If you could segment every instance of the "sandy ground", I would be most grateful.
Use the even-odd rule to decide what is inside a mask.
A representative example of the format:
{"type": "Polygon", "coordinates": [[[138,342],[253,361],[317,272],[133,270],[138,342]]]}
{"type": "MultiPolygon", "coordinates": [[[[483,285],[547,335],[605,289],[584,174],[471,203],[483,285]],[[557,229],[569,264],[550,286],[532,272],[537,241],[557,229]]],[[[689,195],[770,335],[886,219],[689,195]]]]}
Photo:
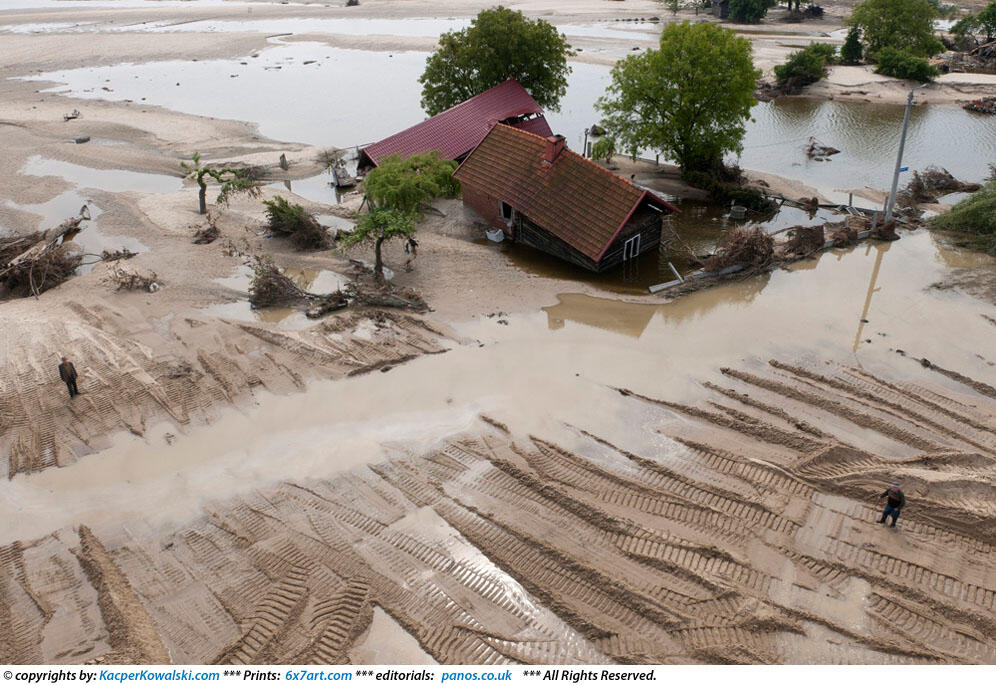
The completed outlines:
{"type": "MultiPolygon", "coordinates": [[[[170,192],[112,192],[21,170],[36,156],[91,168],[180,176],[179,162],[199,150],[208,161],[274,165],[281,152],[290,160],[289,180],[317,173],[316,148],[263,139],[252,124],[184,115],[140,103],[86,100],[84,118],[64,123],[62,115],[85,103],[39,91],[38,83],[0,80],[1,230],[25,232],[47,226],[35,207],[75,192],[103,210],[85,229],[109,246],[135,239],[144,249],[129,265],[156,272],[165,287],[156,293],[120,293],[103,282],[104,264],[37,299],[0,303],[0,455],[10,480],[0,485],[0,661],[12,663],[149,662],[657,663],[690,662],[881,663],[995,663],[994,467],[996,415],[992,260],[953,251],[918,232],[893,245],[863,246],[667,303],[625,302],[591,283],[528,271],[482,241],[474,218],[458,201],[441,202],[422,226],[416,269],[406,273],[400,246],[385,252],[397,283],[418,288],[435,310],[426,316],[358,309],[303,327],[290,311],[256,318],[245,305],[247,255],[266,250],[282,265],[348,274],[344,255],[300,253],[265,234],[259,202],[241,197],[216,213],[223,237],[211,245],[191,245],[193,232],[204,225],[190,181],[170,192]],[[877,493],[898,477],[913,503],[895,531],[875,527],[877,493]],[[69,403],[54,368],[64,353],[80,368],[82,395],[69,403]],[[108,144],[67,143],[83,133],[108,144]]],[[[126,61],[245,56],[266,46],[264,34],[103,33],[4,35],[0,69],[5,76],[126,61]]],[[[358,8],[259,5],[252,17],[443,17],[472,15],[482,3],[367,0],[358,8]]],[[[656,2],[514,2],[511,6],[567,22],[662,15],[656,2]]],[[[831,16],[822,24],[766,24],[751,36],[765,69],[798,44],[838,27],[846,3],[831,3],[831,16]]],[[[114,11],[114,23],[248,16],[247,7],[150,8],[114,11]]],[[[862,72],[834,70],[832,87],[904,98],[903,86],[862,72]]],[[[432,38],[321,36],[331,44],[366,48],[431,47],[432,38]]],[[[620,172],[672,194],[688,192],[674,174],[619,160],[620,172]]],[[[8,24],[66,21],[63,10],[6,13],[8,24]]],[[[797,198],[820,192],[785,178],[757,175],[776,190],[797,198]]],[[[610,49],[594,61],[626,55],[631,41],[590,38],[577,45],[610,49]]],[[[311,211],[347,216],[356,196],[334,208],[299,199],[311,211]]],[[[111,21],[108,11],[73,9],[72,22],[111,21]]]]}

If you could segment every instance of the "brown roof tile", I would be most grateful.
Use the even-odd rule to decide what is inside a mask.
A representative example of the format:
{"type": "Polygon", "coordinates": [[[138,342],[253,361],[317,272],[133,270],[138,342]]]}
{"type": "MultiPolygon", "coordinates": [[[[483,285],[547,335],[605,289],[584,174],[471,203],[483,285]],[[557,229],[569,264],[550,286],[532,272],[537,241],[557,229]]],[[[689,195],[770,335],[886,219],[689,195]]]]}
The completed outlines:
{"type": "Polygon", "coordinates": [[[674,211],[673,207],[576,153],[565,148],[551,165],[543,159],[548,142],[546,138],[498,123],[454,173],[461,182],[484,189],[593,260],[598,261],[641,201],[648,197],[657,206],[674,211]]]}

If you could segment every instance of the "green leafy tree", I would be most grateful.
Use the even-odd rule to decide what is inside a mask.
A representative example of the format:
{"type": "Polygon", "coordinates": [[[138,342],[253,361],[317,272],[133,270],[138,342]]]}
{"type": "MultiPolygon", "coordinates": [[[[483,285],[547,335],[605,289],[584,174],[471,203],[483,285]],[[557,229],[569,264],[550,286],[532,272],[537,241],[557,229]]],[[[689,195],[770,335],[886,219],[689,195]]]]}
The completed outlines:
{"type": "Polygon", "coordinates": [[[606,126],[625,150],[634,155],[643,147],[658,151],[677,161],[684,172],[713,170],[721,164],[724,153],[740,150],[751,107],[757,103],[753,95],[760,72],[753,66],[750,41],[713,23],[692,24],[686,21],[665,27],[660,38],[660,48],[622,59],[612,70],[612,81],[605,96],[598,100],[597,106],[605,115],[606,126]]]}
{"type": "Polygon", "coordinates": [[[384,242],[397,238],[411,239],[415,235],[416,224],[429,202],[438,197],[456,197],[460,191],[460,184],[452,175],[456,167],[456,162],[438,159],[438,153],[433,151],[404,158],[395,155],[383,160],[380,165],[369,172],[363,182],[363,189],[371,210],[362,216],[353,232],[344,236],[340,241],[345,247],[367,242],[374,243],[375,255],[374,271],[378,280],[383,281],[382,247],[384,242]]]}
{"type": "Polygon", "coordinates": [[[840,51],[840,60],[842,64],[849,65],[859,64],[863,56],[863,52],[860,29],[856,27],[851,27],[843,44],[840,51]]]}
{"type": "Polygon", "coordinates": [[[978,14],[977,18],[981,31],[985,33],[987,42],[996,38],[996,2],[992,2],[978,14]]]}
{"type": "Polygon", "coordinates": [[[680,8],[680,0],[658,0],[659,3],[664,5],[672,14],[672,16],[676,16],[680,8]]]}
{"type": "Polygon", "coordinates": [[[730,0],[729,7],[730,17],[734,22],[752,24],[759,23],[764,17],[769,9],[776,5],[775,0],[730,0]]]}
{"type": "Polygon", "coordinates": [[[594,160],[601,161],[606,164],[609,164],[616,152],[616,142],[613,136],[604,136],[594,143],[591,151],[591,155],[594,160]]]}
{"type": "Polygon", "coordinates": [[[181,168],[187,173],[187,177],[195,180],[199,187],[199,214],[207,214],[206,196],[207,188],[207,178],[211,178],[221,185],[216,202],[226,205],[232,196],[239,193],[244,193],[256,198],[261,192],[258,181],[262,174],[259,169],[253,168],[242,169],[228,168],[215,169],[200,163],[201,158],[199,152],[195,152],[192,158],[192,165],[181,161],[181,168]]]}
{"type": "Polygon", "coordinates": [[[566,59],[574,54],[566,38],[551,24],[540,19],[531,20],[519,12],[499,6],[480,12],[469,27],[459,31],[441,34],[439,41],[440,47],[427,61],[425,70],[419,80],[423,87],[421,105],[429,115],[435,115],[511,78],[515,78],[542,107],[556,111],[566,91],[566,80],[571,71],[566,59]]]}
{"type": "Polygon", "coordinates": [[[775,66],[774,71],[778,85],[788,92],[795,92],[802,88],[823,78],[826,65],[834,63],[836,59],[836,49],[834,45],[815,43],[792,53],[784,64],[775,66]]]}
{"type": "Polygon", "coordinates": [[[849,24],[861,29],[867,52],[872,58],[886,47],[902,50],[919,57],[928,57],[943,50],[943,44],[934,34],[933,22],[937,12],[928,0],[864,0],[854,8],[848,20],[849,24]]]}

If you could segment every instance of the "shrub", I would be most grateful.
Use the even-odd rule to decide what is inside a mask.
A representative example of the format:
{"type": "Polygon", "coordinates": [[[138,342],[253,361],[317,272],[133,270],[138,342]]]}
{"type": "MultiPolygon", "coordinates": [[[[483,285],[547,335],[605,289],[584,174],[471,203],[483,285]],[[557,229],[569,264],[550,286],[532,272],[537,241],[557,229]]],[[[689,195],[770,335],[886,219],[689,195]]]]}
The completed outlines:
{"type": "Polygon", "coordinates": [[[925,58],[915,56],[906,51],[887,47],[881,50],[877,56],[878,64],[875,71],[880,74],[902,79],[916,80],[923,82],[932,81],[939,73],[937,68],[930,65],[925,58]]]}
{"type": "Polygon", "coordinates": [[[860,29],[853,27],[848,32],[845,42],[841,48],[840,53],[840,60],[842,64],[849,65],[854,65],[861,62],[863,55],[863,50],[860,38],[861,36],[860,29]]]}
{"type": "Polygon", "coordinates": [[[768,10],[776,4],[775,0],[730,0],[729,7],[729,16],[734,22],[743,23],[759,23],[766,14],[768,10]]]}
{"type": "Polygon", "coordinates": [[[759,214],[766,214],[772,212],[776,205],[759,190],[741,185],[742,179],[739,168],[722,166],[711,171],[693,170],[683,172],[682,177],[690,185],[703,189],[709,194],[710,200],[718,205],[727,206],[732,203],[743,206],[750,210],[759,214]]]}
{"type": "Polygon", "coordinates": [[[826,64],[832,64],[836,58],[836,47],[831,45],[815,43],[792,53],[784,64],[776,66],[774,70],[778,85],[788,92],[793,92],[822,78],[826,64]]]}
{"type": "Polygon", "coordinates": [[[996,255],[996,182],[991,182],[953,207],[951,211],[933,218],[931,223],[934,228],[953,231],[961,234],[958,243],[996,255]]]}
{"type": "Polygon", "coordinates": [[[276,233],[290,238],[299,249],[322,249],[328,247],[330,242],[327,230],[317,222],[313,216],[300,205],[290,203],[280,195],[274,197],[274,201],[264,201],[270,229],[276,233]]]}

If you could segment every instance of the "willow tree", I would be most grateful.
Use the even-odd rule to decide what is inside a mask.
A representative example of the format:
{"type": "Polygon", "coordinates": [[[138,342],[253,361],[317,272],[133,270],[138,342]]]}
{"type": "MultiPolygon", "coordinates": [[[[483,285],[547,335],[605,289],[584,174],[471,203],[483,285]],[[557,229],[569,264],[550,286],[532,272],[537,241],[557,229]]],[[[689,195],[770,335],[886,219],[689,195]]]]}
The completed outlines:
{"type": "Polygon", "coordinates": [[[750,41],[714,23],[693,24],[686,22],[666,26],[661,35],[659,49],[652,49],[619,61],[611,72],[611,84],[596,106],[605,114],[604,125],[622,149],[635,156],[641,149],[651,149],[677,161],[683,173],[716,171],[726,153],[740,151],[751,108],[756,103],[754,91],[761,72],[753,67],[750,41]]]}
{"type": "Polygon", "coordinates": [[[216,202],[226,204],[233,195],[240,193],[245,193],[254,198],[261,193],[258,182],[261,172],[255,167],[240,169],[226,167],[217,169],[207,166],[202,166],[200,152],[195,152],[192,158],[192,165],[181,161],[181,167],[186,173],[188,178],[194,179],[199,187],[199,214],[207,214],[206,196],[207,188],[207,178],[211,178],[220,184],[219,193],[216,202]]]}
{"type": "Polygon", "coordinates": [[[360,219],[352,233],[346,235],[340,241],[345,247],[363,243],[373,243],[375,254],[374,272],[377,279],[383,281],[382,245],[389,240],[401,238],[411,241],[415,234],[417,222],[430,202],[437,197],[456,197],[460,191],[460,184],[452,175],[457,165],[452,161],[439,159],[437,152],[433,151],[402,158],[396,155],[388,157],[366,175],[362,187],[370,209],[360,219]]]}

